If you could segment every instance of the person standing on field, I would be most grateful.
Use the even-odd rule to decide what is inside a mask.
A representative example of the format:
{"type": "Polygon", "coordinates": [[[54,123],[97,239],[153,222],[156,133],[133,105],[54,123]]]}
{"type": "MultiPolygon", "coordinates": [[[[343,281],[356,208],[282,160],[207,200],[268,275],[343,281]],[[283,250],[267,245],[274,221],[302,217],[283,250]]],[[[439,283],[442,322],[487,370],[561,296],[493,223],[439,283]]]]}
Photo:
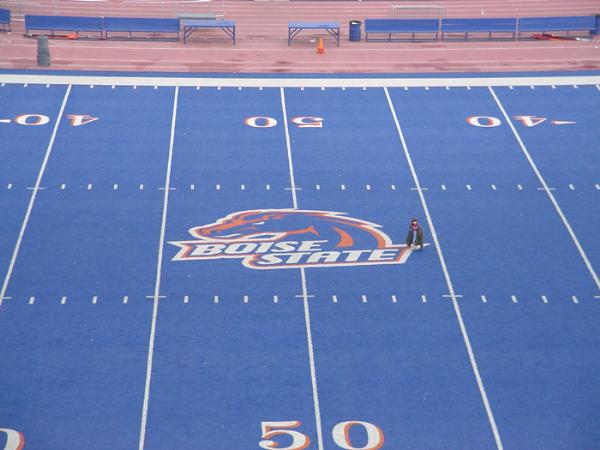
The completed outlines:
{"type": "Polygon", "coordinates": [[[410,223],[408,232],[406,240],[406,244],[409,248],[413,246],[419,246],[421,251],[423,248],[423,232],[421,227],[416,218],[413,218],[410,223]]]}

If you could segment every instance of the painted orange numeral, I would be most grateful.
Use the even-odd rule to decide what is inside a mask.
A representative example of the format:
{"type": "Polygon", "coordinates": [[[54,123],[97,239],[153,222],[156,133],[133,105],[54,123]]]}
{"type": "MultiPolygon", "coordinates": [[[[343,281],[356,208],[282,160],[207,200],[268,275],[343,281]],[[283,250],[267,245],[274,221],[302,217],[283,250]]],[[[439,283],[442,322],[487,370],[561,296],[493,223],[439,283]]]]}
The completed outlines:
{"type": "Polygon", "coordinates": [[[377,426],[369,422],[357,421],[347,421],[336,424],[332,431],[332,436],[335,443],[344,450],[378,450],[384,445],[384,438],[383,431],[377,426]],[[356,426],[362,426],[367,434],[367,442],[365,446],[361,447],[356,447],[351,443],[349,434],[351,428],[356,426]]]}

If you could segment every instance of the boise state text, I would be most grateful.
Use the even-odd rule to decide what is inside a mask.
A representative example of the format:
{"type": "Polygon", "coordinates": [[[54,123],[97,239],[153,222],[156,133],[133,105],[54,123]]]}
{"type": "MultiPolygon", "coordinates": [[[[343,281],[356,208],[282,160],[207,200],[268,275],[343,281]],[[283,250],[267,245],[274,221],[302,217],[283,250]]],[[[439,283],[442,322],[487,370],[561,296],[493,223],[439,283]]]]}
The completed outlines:
{"type": "Polygon", "coordinates": [[[262,209],[236,212],[211,224],[193,227],[189,231],[195,240],[169,242],[180,248],[172,261],[210,260],[232,258],[242,259],[243,266],[254,269],[274,269],[308,267],[330,267],[393,264],[402,264],[407,260],[413,250],[404,245],[394,245],[389,237],[382,232],[379,225],[350,217],[338,212],[288,209],[262,209]]]}

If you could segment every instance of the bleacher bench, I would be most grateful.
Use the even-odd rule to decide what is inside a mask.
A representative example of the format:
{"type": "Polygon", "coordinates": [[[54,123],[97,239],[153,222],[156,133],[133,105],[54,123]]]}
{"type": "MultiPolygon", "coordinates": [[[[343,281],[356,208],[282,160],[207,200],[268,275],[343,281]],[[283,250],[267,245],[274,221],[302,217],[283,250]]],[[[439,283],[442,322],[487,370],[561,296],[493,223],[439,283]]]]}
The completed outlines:
{"type": "Polygon", "coordinates": [[[56,16],[25,15],[25,34],[31,37],[33,31],[46,31],[50,32],[50,36],[54,37],[56,32],[74,32],[78,38],[80,32],[95,33],[99,33],[99,37],[102,39],[104,28],[103,18],[99,17],[56,16]]]}
{"type": "Polygon", "coordinates": [[[0,31],[10,32],[11,30],[11,11],[7,9],[0,9],[0,31]]]}
{"type": "Polygon", "coordinates": [[[130,40],[133,36],[133,33],[148,33],[151,39],[158,39],[163,34],[173,33],[177,36],[176,40],[179,40],[180,24],[179,19],[149,18],[138,18],[104,17],[104,36],[107,40],[111,38],[110,33],[128,33],[130,40]]]}
{"type": "Polygon", "coordinates": [[[518,36],[521,37],[522,32],[529,33],[564,32],[568,34],[571,32],[582,32],[593,33],[596,28],[596,20],[595,16],[565,16],[563,17],[527,17],[518,19],[518,36]]]}
{"type": "Polygon", "coordinates": [[[426,35],[428,39],[437,39],[440,31],[440,19],[365,19],[365,37],[367,41],[404,41],[409,39],[405,37],[394,37],[400,34],[404,35],[411,34],[410,40],[416,40],[418,34],[423,40],[423,35],[426,35]],[[371,37],[374,35],[384,35],[384,37],[371,37]]]}
{"type": "Polygon", "coordinates": [[[494,33],[510,34],[514,40],[516,36],[517,30],[517,18],[446,18],[442,20],[441,30],[442,34],[442,39],[444,39],[446,34],[464,34],[464,38],[468,40],[469,34],[488,34],[488,38],[491,39],[494,33]]]}
{"type": "Polygon", "coordinates": [[[97,37],[104,39],[112,38],[110,33],[128,33],[129,38],[133,38],[133,33],[148,33],[151,39],[157,39],[165,33],[176,33],[176,40],[179,40],[180,24],[178,19],[169,18],[165,19],[159,18],[146,18],[94,17],[62,16],[47,16],[25,15],[25,34],[30,37],[35,32],[49,32],[51,37],[55,37],[58,32],[75,33],[75,37],[79,37],[81,32],[92,33],[98,33],[97,37]]]}

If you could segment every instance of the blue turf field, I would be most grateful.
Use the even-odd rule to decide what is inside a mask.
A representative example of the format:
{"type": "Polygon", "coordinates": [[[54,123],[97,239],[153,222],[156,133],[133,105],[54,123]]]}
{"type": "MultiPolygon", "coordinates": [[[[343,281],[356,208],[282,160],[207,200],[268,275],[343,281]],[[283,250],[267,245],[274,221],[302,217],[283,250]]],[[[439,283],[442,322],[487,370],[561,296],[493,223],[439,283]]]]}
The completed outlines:
{"type": "Polygon", "coordinates": [[[488,87],[299,88],[126,86],[77,85],[2,84],[0,88],[0,281],[5,299],[0,304],[0,448],[33,450],[154,449],[246,450],[259,449],[600,449],[600,200],[600,88],[596,85],[488,87]],[[299,249],[269,254],[294,267],[261,270],[239,257],[177,261],[184,248],[174,243],[191,240],[194,255],[235,241],[253,249],[256,241],[248,227],[261,230],[278,220],[277,232],[303,229],[284,240],[305,245],[299,264],[291,263],[299,249]],[[404,245],[409,218],[420,218],[428,246],[395,265],[384,255],[372,256],[374,231],[367,226],[341,231],[310,215],[315,225],[304,229],[306,217],[288,219],[291,209],[340,213],[373,224],[396,245],[404,245]],[[266,219],[232,227],[214,223],[233,213],[261,209],[266,219]],[[340,263],[342,243],[353,237],[359,265],[340,263]],[[319,245],[325,251],[318,261],[333,267],[305,267],[319,245]],[[191,236],[189,229],[209,225],[211,237],[191,236]]]}

